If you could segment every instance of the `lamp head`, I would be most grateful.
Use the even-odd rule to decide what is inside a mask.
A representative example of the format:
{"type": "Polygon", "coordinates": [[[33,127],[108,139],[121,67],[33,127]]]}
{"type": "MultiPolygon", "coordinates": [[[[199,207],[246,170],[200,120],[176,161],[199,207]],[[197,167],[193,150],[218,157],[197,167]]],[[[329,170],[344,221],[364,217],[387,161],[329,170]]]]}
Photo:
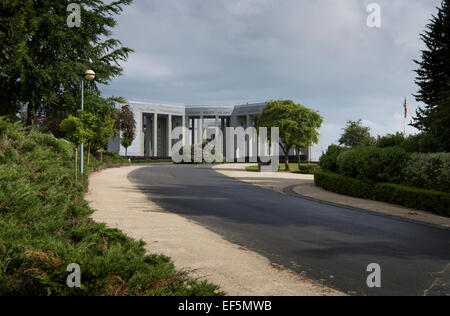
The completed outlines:
{"type": "Polygon", "coordinates": [[[95,77],[95,72],[92,70],[87,70],[85,73],[85,79],[89,81],[92,81],[95,77]]]}

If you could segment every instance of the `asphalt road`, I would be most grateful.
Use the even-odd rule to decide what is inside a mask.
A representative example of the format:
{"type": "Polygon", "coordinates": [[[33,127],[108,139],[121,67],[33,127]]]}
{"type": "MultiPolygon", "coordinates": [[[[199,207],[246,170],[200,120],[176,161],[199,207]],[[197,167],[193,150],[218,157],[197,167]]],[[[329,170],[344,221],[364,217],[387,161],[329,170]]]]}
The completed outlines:
{"type": "Polygon", "coordinates": [[[196,222],[230,241],[262,254],[273,262],[284,266],[312,279],[349,294],[360,295],[450,295],[450,229],[417,223],[385,216],[282,194],[255,186],[221,175],[208,166],[158,164],[142,168],[131,173],[129,177],[149,198],[171,212],[176,213],[196,222]],[[367,267],[371,262],[381,265],[381,288],[369,289],[366,282],[368,276],[367,267]]]}

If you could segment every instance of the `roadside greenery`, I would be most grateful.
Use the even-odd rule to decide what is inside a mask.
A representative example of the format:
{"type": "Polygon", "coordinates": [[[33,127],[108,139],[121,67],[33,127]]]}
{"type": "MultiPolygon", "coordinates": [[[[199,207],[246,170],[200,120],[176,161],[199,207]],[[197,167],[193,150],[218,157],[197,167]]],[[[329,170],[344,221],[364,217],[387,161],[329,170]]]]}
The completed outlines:
{"type": "Polygon", "coordinates": [[[319,129],[322,125],[323,119],[319,113],[299,104],[295,104],[292,100],[277,100],[268,102],[263,112],[257,120],[257,128],[264,127],[270,128],[275,127],[279,127],[280,144],[285,156],[285,169],[289,171],[289,151],[294,148],[305,148],[310,146],[314,143],[317,143],[319,139],[319,129]]]}
{"type": "MultiPolygon", "coordinates": [[[[67,23],[67,1],[1,0],[0,6],[0,114],[15,117],[19,112],[28,125],[44,125],[58,129],[60,122],[70,114],[75,114],[80,105],[81,79],[87,69],[94,69],[97,80],[86,82],[86,96],[101,96],[97,84],[106,85],[122,73],[122,62],[126,61],[132,49],[122,46],[120,41],[112,37],[112,32],[117,24],[117,19],[125,7],[131,4],[133,0],[100,1],[96,0],[83,0],[81,6],[82,28],[68,28],[67,23]]],[[[55,136],[56,131],[52,130],[55,136]]]]}
{"type": "Polygon", "coordinates": [[[362,125],[362,119],[357,121],[348,121],[347,126],[343,129],[343,133],[338,141],[341,146],[349,147],[350,148],[358,146],[366,146],[371,145],[375,143],[375,139],[370,135],[370,128],[362,125]]]}
{"type": "MultiPolygon", "coordinates": [[[[301,164],[294,163],[290,163],[289,166],[289,170],[286,170],[285,165],[280,165],[279,167],[279,171],[282,172],[286,171],[294,173],[307,174],[314,174],[314,172],[320,168],[317,164],[299,163],[301,164]]],[[[259,168],[258,164],[253,166],[249,166],[245,168],[246,171],[253,172],[259,172],[259,168]]]]}
{"type": "Polygon", "coordinates": [[[416,83],[419,87],[416,97],[417,101],[425,104],[425,106],[419,108],[416,113],[416,117],[411,125],[426,133],[430,134],[442,144],[445,151],[450,151],[450,65],[449,61],[450,55],[450,0],[442,0],[441,5],[436,14],[432,16],[430,22],[421,36],[426,48],[421,51],[422,57],[420,61],[414,61],[418,64],[416,83]]]}
{"type": "MultiPolygon", "coordinates": [[[[78,181],[73,180],[73,146],[65,140],[57,139],[51,135],[28,129],[17,123],[10,123],[0,117],[0,295],[207,295],[216,295],[221,294],[216,286],[189,278],[186,273],[177,271],[169,258],[158,255],[146,255],[143,242],[134,241],[118,230],[108,228],[104,225],[93,222],[90,216],[92,212],[83,197],[88,182],[87,173],[78,181]],[[69,288],[66,284],[67,274],[66,269],[70,263],[77,263],[81,266],[82,280],[81,288],[69,288]]],[[[121,163],[126,162],[115,154],[105,153],[105,161],[112,163],[121,163]]],[[[91,157],[90,170],[95,170],[104,166],[103,162],[91,157]]]]}
{"type": "Polygon", "coordinates": [[[120,142],[123,147],[125,147],[126,152],[125,156],[128,156],[128,148],[134,140],[136,135],[136,122],[134,118],[134,115],[129,105],[125,105],[117,112],[117,125],[120,135],[120,142]]]}
{"type": "Polygon", "coordinates": [[[314,178],[316,185],[330,191],[340,194],[348,195],[361,198],[374,200],[398,204],[410,208],[427,211],[441,215],[450,216],[450,193],[422,189],[387,183],[380,183],[363,181],[353,178],[343,176],[332,172],[324,171],[316,171],[314,178]]]}

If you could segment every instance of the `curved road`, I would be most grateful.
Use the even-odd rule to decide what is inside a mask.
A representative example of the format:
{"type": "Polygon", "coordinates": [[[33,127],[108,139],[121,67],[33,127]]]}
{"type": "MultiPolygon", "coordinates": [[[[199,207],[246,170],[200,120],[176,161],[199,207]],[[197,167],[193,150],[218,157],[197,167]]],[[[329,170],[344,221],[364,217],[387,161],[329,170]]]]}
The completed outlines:
{"type": "Polygon", "coordinates": [[[450,230],[442,228],[369,213],[362,211],[281,194],[221,175],[208,166],[157,164],[139,169],[129,174],[129,178],[152,200],[171,212],[181,215],[219,234],[228,240],[264,255],[273,262],[284,266],[312,279],[349,294],[364,295],[450,295],[450,230]],[[378,263],[381,267],[381,288],[369,289],[365,283],[369,273],[365,271],[370,263],[378,263]]]}

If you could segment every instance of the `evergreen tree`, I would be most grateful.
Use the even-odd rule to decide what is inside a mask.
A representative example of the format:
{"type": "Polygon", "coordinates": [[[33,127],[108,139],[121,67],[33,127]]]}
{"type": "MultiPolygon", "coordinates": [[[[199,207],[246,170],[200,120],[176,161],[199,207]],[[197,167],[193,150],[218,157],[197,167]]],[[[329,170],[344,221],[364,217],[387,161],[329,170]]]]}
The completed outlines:
{"type": "Polygon", "coordinates": [[[70,28],[67,24],[67,5],[73,1],[51,0],[2,0],[0,43],[8,44],[0,52],[0,75],[0,98],[1,106],[0,115],[14,113],[21,107],[26,107],[27,124],[31,124],[36,115],[64,118],[69,114],[75,114],[80,102],[81,79],[86,69],[93,69],[96,73],[96,81],[86,83],[88,92],[98,92],[96,84],[107,84],[122,72],[119,62],[127,60],[129,54],[133,50],[121,46],[121,42],[111,37],[111,31],[116,25],[115,15],[119,15],[125,5],[129,5],[133,0],[102,1],[98,0],[81,0],[75,1],[81,5],[81,27],[70,28]],[[8,63],[14,55],[14,63],[8,63]]]}
{"type": "Polygon", "coordinates": [[[425,103],[424,107],[418,109],[412,125],[420,130],[433,135],[442,143],[446,151],[450,151],[450,13],[449,0],[442,0],[442,7],[438,9],[437,15],[432,17],[431,22],[426,28],[425,32],[420,36],[428,49],[422,51],[422,61],[415,61],[419,66],[417,73],[416,83],[420,88],[418,92],[415,96],[417,101],[425,103]]]}

